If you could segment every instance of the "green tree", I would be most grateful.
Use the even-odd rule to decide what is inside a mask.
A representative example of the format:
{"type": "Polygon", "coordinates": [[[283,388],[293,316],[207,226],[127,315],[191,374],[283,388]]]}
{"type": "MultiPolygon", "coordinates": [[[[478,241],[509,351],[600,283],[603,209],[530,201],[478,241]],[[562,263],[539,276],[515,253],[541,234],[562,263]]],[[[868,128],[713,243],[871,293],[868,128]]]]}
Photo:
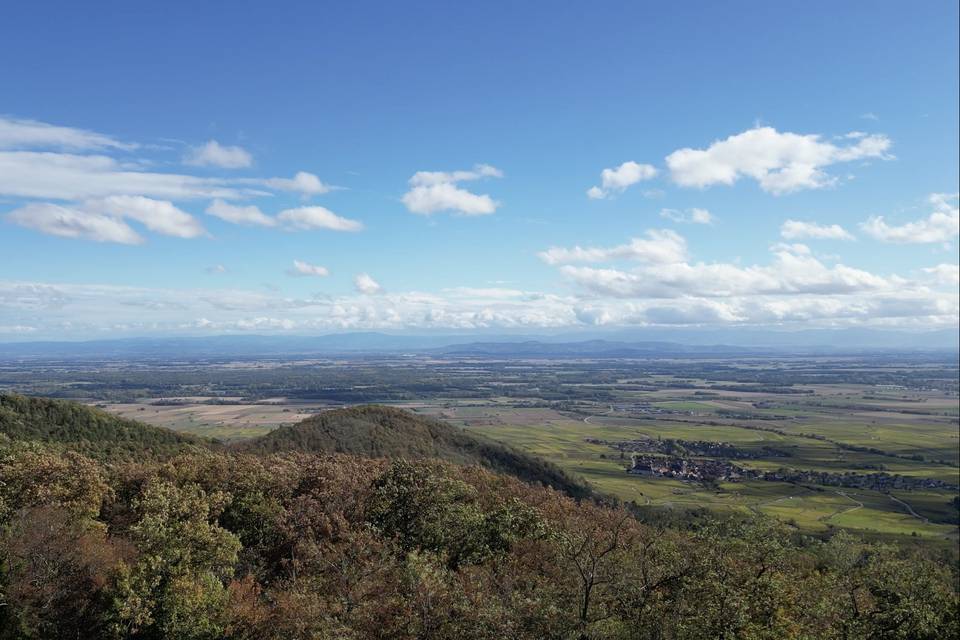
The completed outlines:
{"type": "Polygon", "coordinates": [[[198,639],[222,637],[225,622],[223,615],[227,601],[225,581],[232,577],[241,544],[235,535],[214,523],[227,500],[224,494],[208,494],[195,485],[180,487],[166,481],[152,479],[134,505],[141,518],[130,528],[130,535],[140,552],[137,562],[123,571],[115,595],[113,628],[116,635],[151,638],[172,637],[198,639]]]}

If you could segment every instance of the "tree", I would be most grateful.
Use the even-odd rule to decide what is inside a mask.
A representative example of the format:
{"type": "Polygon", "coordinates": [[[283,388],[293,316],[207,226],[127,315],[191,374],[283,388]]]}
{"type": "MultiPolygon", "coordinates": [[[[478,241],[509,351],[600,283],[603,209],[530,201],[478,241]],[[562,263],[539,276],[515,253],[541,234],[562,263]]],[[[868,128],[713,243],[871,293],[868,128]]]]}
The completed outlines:
{"type": "Polygon", "coordinates": [[[149,482],[134,505],[141,518],[129,531],[140,552],[136,563],[122,571],[115,594],[113,631],[118,636],[137,634],[147,637],[172,637],[198,639],[221,637],[225,623],[223,613],[228,601],[224,581],[232,576],[240,545],[238,538],[213,522],[228,499],[224,494],[209,495],[195,485],[181,487],[156,478],[149,482]]]}
{"type": "Polygon", "coordinates": [[[3,637],[41,638],[76,638],[97,636],[105,632],[104,615],[109,605],[108,592],[114,581],[121,561],[128,560],[135,553],[130,545],[107,537],[103,526],[89,519],[79,519],[68,511],[53,507],[35,507],[19,511],[0,542],[7,571],[4,606],[0,610],[0,627],[7,630],[3,637]]]}

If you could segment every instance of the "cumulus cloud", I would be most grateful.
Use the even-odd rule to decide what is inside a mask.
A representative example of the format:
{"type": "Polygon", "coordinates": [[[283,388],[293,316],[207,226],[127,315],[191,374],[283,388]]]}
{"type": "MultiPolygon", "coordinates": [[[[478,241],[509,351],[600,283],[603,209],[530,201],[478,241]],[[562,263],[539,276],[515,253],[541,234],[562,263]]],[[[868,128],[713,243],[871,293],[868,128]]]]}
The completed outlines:
{"type": "Polygon", "coordinates": [[[651,179],[657,175],[657,170],[654,166],[647,164],[642,164],[632,161],[627,161],[616,167],[604,169],[601,173],[601,185],[591,187],[587,192],[588,197],[595,199],[602,199],[616,193],[621,193],[638,182],[651,179]]]}
{"type": "Polygon", "coordinates": [[[327,193],[335,188],[324,183],[315,175],[304,171],[300,171],[295,174],[293,178],[270,178],[261,182],[267,186],[281,190],[299,193],[305,197],[327,193]]]}
{"type": "Polygon", "coordinates": [[[457,185],[461,182],[478,180],[484,178],[499,178],[504,174],[498,169],[486,164],[478,164],[472,170],[466,171],[442,172],[418,171],[409,179],[410,189],[401,199],[410,212],[422,215],[429,215],[444,211],[450,211],[460,215],[471,216],[493,214],[500,204],[485,194],[475,194],[457,185]]]}
{"type": "Polygon", "coordinates": [[[780,235],[785,239],[793,240],[806,239],[822,239],[845,240],[853,240],[855,237],[838,224],[824,225],[814,222],[799,221],[788,219],[781,226],[780,235]]]}
{"type": "Polygon", "coordinates": [[[216,264],[218,265],[213,265],[207,268],[206,271],[211,274],[217,275],[227,273],[228,269],[222,264],[216,264]]]}
{"type": "Polygon", "coordinates": [[[257,207],[253,205],[245,206],[233,205],[221,199],[217,199],[212,202],[206,210],[207,214],[214,216],[223,220],[234,224],[271,227],[277,224],[275,219],[265,214],[257,207]]]}
{"type": "Polygon", "coordinates": [[[778,195],[805,189],[816,189],[836,184],[836,178],[824,171],[827,167],[839,163],[873,158],[888,159],[891,140],[883,134],[874,134],[856,138],[854,144],[839,146],[824,140],[817,134],[804,135],[778,131],[771,127],[757,127],[713,143],[705,149],[681,148],[667,156],[666,162],[674,182],[681,186],[702,188],[718,184],[731,185],[744,176],[756,180],[764,191],[778,195]]]}
{"type": "Polygon", "coordinates": [[[647,231],[644,238],[633,238],[629,243],[611,247],[591,247],[583,248],[577,245],[571,248],[553,247],[537,254],[546,264],[555,265],[577,262],[608,262],[614,260],[634,260],[649,263],[670,264],[685,261],[687,254],[686,240],[674,231],[667,229],[658,230],[652,229],[647,231]]]}
{"type": "MultiPolygon", "coordinates": [[[[148,170],[152,163],[142,159],[119,159],[108,153],[137,148],[100,133],[27,120],[0,118],[0,198],[52,200],[57,204],[34,203],[30,208],[20,207],[7,218],[17,224],[56,235],[130,244],[144,240],[129,224],[132,220],[157,233],[192,239],[206,233],[198,221],[173,203],[201,199],[213,200],[206,213],[235,224],[305,230],[320,228],[353,231],[363,228],[359,222],[337,216],[320,206],[286,210],[277,219],[261,211],[257,206],[236,204],[238,200],[272,195],[278,191],[291,191],[307,197],[334,189],[309,172],[300,171],[291,178],[237,178],[197,176],[148,170]]],[[[198,165],[233,168],[251,165],[252,159],[246,150],[211,142],[191,150],[186,162],[198,165]]],[[[490,174],[489,169],[481,168],[479,173],[490,174]]]]}
{"type": "Polygon", "coordinates": [[[141,223],[148,229],[160,234],[183,238],[195,238],[206,234],[204,228],[194,217],[178,208],[168,201],[156,200],[141,196],[122,196],[118,195],[86,202],[84,206],[90,210],[121,218],[129,218],[141,223]]]}
{"type": "Polygon", "coordinates": [[[701,208],[693,208],[683,211],[665,208],[660,211],[660,217],[680,223],[701,224],[709,225],[714,223],[714,217],[708,210],[701,208]]]}
{"type": "Polygon", "coordinates": [[[27,119],[16,119],[0,116],[0,149],[38,149],[51,148],[71,150],[82,150],[110,148],[124,150],[134,149],[138,145],[121,142],[110,136],[92,131],[70,127],[59,126],[27,119]]]}
{"type": "Polygon", "coordinates": [[[329,276],[329,270],[322,266],[312,264],[298,260],[293,260],[293,266],[287,273],[293,276],[301,276],[324,277],[329,276]]]}
{"type": "Polygon", "coordinates": [[[949,242],[960,234],[960,209],[957,205],[958,194],[931,194],[928,200],[935,210],[926,217],[899,225],[890,225],[883,216],[873,216],[861,225],[862,230],[873,238],[884,242],[904,244],[943,243],[949,242]]]}
{"type": "Polygon", "coordinates": [[[374,295],[382,292],[382,288],[380,284],[369,275],[366,273],[359,273],[354,278],[354,285],[356,290],[362,294],[367,295],[374,295]]]}
{"type": "Polygon", "coordinates": [[[208,166],[231,169],[244,168],[252,166],[253,158],[249,152],[238,146],[223,146],[213,139],[201,146],[192,148],[184,158],[184,164],[195,166],[208,166]]]}
{"type": "Polygon", "coordinates": [[[646,265],[629,271],[610,268],[563,266],[561,272],[588,291],[602,295],[626,298],[674,298],[693,296],[704,298],[764,295],[818,294],[822,295],[845,294],[893,289],[900,284],[901,280],[886,278],[840,264],[828,267],[814,257],[806,245],[781,245],[774,248],[774,261],[770,265],[745,267],[728,263],[700,263],[676,262],[646,265]]]}
{"type": "Polygon", "coordinates": [[[86,201],[80,205],[64,206],[48,203],[30,203],[13,211],[6,217],[13,223],[51,235],[125,244],[141,244],[143,239],[124,219],[136,220],[148,229],[157,233],[183,238],[193,238],[205,235],[205,230],[191,215],[175,207],[171,202],[154,200],[140,196],[111,196],[106,198],[86,201]]]}
{"type": "Polygon", "coordinates": [[[303,230],[326,229],[338,231],[353,232],[362,230],[364,226],[361,222],[342,217],[321,206],[309,206],[283,210],[277,216],[277,221],[289,230],[303,230]]]}

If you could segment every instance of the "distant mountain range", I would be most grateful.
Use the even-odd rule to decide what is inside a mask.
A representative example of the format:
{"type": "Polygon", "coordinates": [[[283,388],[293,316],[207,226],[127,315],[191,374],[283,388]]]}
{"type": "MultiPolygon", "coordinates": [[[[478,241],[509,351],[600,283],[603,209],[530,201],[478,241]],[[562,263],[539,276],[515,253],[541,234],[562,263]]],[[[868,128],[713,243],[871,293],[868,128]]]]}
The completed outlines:
{"type": "Polygon", "coordinates": [[[534,335],[493,334],[474,333],[416,335],[361,332],[308,336],[265,335],[137,338],[73,342],[61,341],[0,343],[0,358],[162,358],[225,358],[245,356],[273,356],[280,357],[360,353],[427,353],[447,355],[623,357],[637,356],[758,354],[789,351],[806,353],[821,352],[831,353],[871,350],[895,351],[916,350],[958,350],[960,338],[956,329],[916,332],[864,329],[808,330],[791,332],[755,329],[718,329],[708,330],[651,328],[534,335]]]}
{"type": "Polygon", "coordinates": [[[615,342],[603,340],[587,340],[589,341],[553,343],[537,341],[509,342],[478,342],[448,346],[437,349],[437,353],[449,356],[506,357],[535,358],[539,357],[550,358],[567,357],[616,358],[706,355],[728,355],[769,352],[769,349],[722,345],[689,345],[667,342],[615,342]]]}

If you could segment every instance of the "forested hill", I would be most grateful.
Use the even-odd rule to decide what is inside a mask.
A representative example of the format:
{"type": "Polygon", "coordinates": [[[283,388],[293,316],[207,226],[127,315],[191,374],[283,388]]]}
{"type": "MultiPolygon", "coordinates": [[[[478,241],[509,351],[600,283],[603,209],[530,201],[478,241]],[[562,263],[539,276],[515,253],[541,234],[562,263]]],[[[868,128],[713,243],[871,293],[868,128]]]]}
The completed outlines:
{"type": "Polygon", "coordinates": [[[589,496],[591,491],[585,483],[575,479],[549,462],[434,419],[391,407],[368,405],[324,412],[294,425],[283,427],[253,440],[236,445],[239,450],[252,453],[272,453],[292,451],[311,453],[346,453],[374,458],[405,458],[412,459],[435,458],[459,464],[475,464],[514,476],[527,482],[542,483],[577,498],[589,496]]]}
{"type": "Polygon", "coordinates": [[[16,394],[0,394],[0,432],[12,440],[38,441],[74,450],[98,459],[127,459],[162,458],[208,446],[208,442],[194,436],[121,418],[95,408],[72,402],[23,396],[16,394]]]}
{"type": "MultiPolygon", "coordinates": [[[[280,428],[259,438],[234,445],[237,451],[259,454],[282,452],[322,453],[347,453],[372,458],[440,459],[462,465],[475,464],[514,476],[526,482],[542,483],[576,498],[591,496],[589,487],[547,461],[464,431],[440,421],[385,406],[364,406],[328,411],[294,425],[280,428]]],[[[128,460],[165,459],[178,454],[217,446],[213,441],[118,417],[98,409],[73,402],[0,393],[0,434],[17,441],[37,441],[63,449],[73,450],[100,460],[128,460]]]]}

